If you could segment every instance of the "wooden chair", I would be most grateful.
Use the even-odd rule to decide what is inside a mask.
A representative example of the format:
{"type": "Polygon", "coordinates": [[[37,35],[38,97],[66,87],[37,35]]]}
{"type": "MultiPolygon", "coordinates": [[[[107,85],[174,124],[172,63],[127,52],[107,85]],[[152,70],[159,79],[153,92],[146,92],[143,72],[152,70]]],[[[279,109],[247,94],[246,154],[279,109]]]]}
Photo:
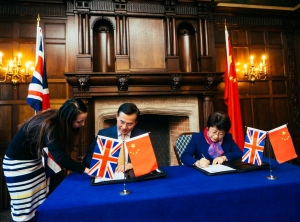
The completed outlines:
{"type": "Polygon", "coordinates": [[[176,157],[179,165],[182,165],[180,158],[182,154],[188,145],[190,141],[192,136],[195,132],[184,132],[179,135],[175,141],[175,145],[173,146],[176,157]]]}

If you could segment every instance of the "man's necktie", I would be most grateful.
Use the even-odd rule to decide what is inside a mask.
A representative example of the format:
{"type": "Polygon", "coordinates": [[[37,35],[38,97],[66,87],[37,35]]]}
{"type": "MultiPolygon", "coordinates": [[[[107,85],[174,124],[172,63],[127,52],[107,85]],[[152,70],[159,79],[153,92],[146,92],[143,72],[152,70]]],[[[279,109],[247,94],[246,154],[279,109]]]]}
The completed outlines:
{"type": "Polygon", "coordinates": [[[124,165],[125,163],[125,157],[124,150],[125,152],[124,147],[124,143],[125,135],[122,134],[122,145],[120,151],[118,162],[118,165],[124,165]]]}

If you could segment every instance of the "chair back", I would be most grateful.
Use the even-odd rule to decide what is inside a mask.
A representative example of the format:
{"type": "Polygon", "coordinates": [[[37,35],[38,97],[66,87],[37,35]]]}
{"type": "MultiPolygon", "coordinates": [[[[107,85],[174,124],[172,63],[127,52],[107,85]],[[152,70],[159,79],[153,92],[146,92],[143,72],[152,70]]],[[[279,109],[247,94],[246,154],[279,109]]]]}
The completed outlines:
{"type": "Polygon", "coordinates": [[[179,165],[182,165],[180,158],[182,154],[188,145],[190,141],[192,136],[195,132],[183,132],[185,133],[181,133],[177,138],[175,142],[174,149],[175,154],[179,165]]]}

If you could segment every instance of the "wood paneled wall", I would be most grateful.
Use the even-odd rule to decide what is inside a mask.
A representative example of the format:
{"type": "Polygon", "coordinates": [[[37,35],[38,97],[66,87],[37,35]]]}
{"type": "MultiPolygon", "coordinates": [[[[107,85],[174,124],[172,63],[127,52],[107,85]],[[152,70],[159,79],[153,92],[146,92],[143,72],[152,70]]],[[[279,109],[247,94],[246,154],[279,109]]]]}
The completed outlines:
{"type": "MultiPolygon", "coordinates": [[[[299,16],[294,16],[290,13],[282,13],[275,18],[271,13],[264,15],[255,16],[255,11],[243,14],[224,11],[210,15],[206,10],[201,11],[201,1],[197,1],[200,5],[197,12],[192,1],[186,1],[193,6],[175,10],[177,1],[166,1],[161,7],[157,0],[153,8],[155,13],[150,13],[137,19],[135,15],[138,11],[131,14],[129,19],[125,20],[126,15],[114,10],[112,1],[106,1],[100,7],[93,5],[96,9],[90,17],[87,13],[92,13],[84,7],[89,1],[47,1],[35,4],[39,1],[31,1],[26,4],[14,4],[9,1],[1,1],[0,14],[0,51],[4,53],[3,61],[12,57],[13,53],[20,51],[23,55],[22,60],[35,61],[36,22],[37,14],[41,13],[40,25],[43,29],[48,81],[52,109],[59,108],[64,101],[72,96],[72,92],[64,77],[64,73],[82,70],[90,70],[93,68],[77,61],[89,61],[93,58],[89,52],[93,53],[93,44],[86,32],[93,26],[91,22],[108,17],[122,27],[128,26],[129,33],[120,32],[114,33],[115,44],[116,71],[138,71],[142,69],[150,72],[155,66],[155,71],[164,69],[179,70],[173,61],[177,59],[179,47],[175,42],[177,35],[175,30],[182,22],[188,22],[199,31],[190,39],[199,39],[199,45],[195,44],[198,71],[208,71],[225,72],[225,48],[224,21],[227,17],[227,24],[232,42],[236,62],[245,63],[252,53],[259,57],[263,54],[267,54],[268,72],[268,80],[252,84],[243,80],[243,74],[238,70],[239,88],[243,121],[244,125],[265,130],[269,130],[283,124],[288,123],[298,155],[300,155],[300,115],[299,111],[300,53],[300,25],[299,16]],[[83,21],[79,26],[78,20],[81,16],[74,16],[77,12],[73,9],[80,3],[84,2],[81,9],[83,21]],[[102,14],[105,10],[109,11],[106,17],[102,14]],[[165,10],[159,17],[156,12],[165,10]],[[168,29],[169,33],[165,34],[168,29]]],[[[2,159],[9,142],[17,131],[20,123],[34,114],[34,110],[25,103],[29,83],[18,84],[16,88],[9,83],[0,83],[0,158],[2,159]]],[[[8,196],[2,174],[0,178],[0,208],[9,208],[8,196]]],[[[227,111],[223,99],[224,83],[218,87],[219,93],[214,99],[214,109],[227,111]]],[[[142,5],[151,11],[151,4],[142,5]]],[[[94,128],[86,129],[93,134],[94,128]]],[[[135,7],[132,2],[127,8],[135,7]]],[[[116,1],[123,5],[125,1],[116,1]]],[[[203,8],[208,2],[204,1],[203,8]]]]}
{"type": "MultiPolygon", "coordinates": [[[[244,126],[254,127],[263,130],[268,131],[284,124],[288,124],[288,127],[293,139],[296,151],[299,156],[300,152],[299,135],[300,131],[299,118],[299,92],[298,88],[299,82],[299,66],[297,62],[297,58],[295,47],[299,47],[295,41],[298,37],[297,31],[291,31],[291,26],[272,25],[268,23],[270,18],[266,18],[256,23],[252,23],[252,18],[245,16],[243,20],[243,24],[239,24],[239,19],[231,19],[234,24],[227,24],[228,29],[234,53],[242,114],[243,122],[244,126]],[[249,63],[249,56],[254,54],[256,63],[260,63],[262,55],[266,55],[268,75],[267,80],[251,82],[245,80],[243,70],[243,65],[249,63]]],[[[222,61],[216,64],[216,71],[225,70],[225,39],[224,24],[216,23],[214,33],[216,61],[222,61]]],[[[217,109],[226,111],[226,107],[223,101],[224,83],[219,85],[219,94],[216,98],[215,107],[217,109]]],[[[299,164],[299,158],[291,162],[299,164]]]]}

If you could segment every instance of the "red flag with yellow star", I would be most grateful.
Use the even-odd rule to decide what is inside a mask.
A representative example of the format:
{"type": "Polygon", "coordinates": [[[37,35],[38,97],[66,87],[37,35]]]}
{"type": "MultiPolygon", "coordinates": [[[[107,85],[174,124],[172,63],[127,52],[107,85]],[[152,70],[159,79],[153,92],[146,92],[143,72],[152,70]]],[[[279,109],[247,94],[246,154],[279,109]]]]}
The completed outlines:
{"type": "Polygon", "coordinates": [[[155,154],[152,145],[148,132],[139,136],[132,138],[129,140],[125,141],[125,144],[127,148],[133,168],[135,176],[137,177],[151,172],[159,168],[158,167],[158,166],[155,154]]]}
{"type": "Polygon", "coordinates": [[[243,150],[244,144],[244,136],[241,113],[239,97],[237,80],[236,75],[236,71],[234,61],[233,53],[229,35],[227,29],[226,24],[225,27],[226,52],[226,62],[225,79],[224,77],[225,84],[224,97],[224,101],[228,108],[228,114],[230,118],[231,122],[231,127],[230,132],[232,135],[234,140],[241,150],[243,150]]]}
{"type": "Polygon", "coordinates": [[[270,141],[277,161],[278,161],[279,164],[297,157],[293,143],[292,139],[289,132],[286,124],[284,125],[276,128],[268,132],[270,141]]]}

